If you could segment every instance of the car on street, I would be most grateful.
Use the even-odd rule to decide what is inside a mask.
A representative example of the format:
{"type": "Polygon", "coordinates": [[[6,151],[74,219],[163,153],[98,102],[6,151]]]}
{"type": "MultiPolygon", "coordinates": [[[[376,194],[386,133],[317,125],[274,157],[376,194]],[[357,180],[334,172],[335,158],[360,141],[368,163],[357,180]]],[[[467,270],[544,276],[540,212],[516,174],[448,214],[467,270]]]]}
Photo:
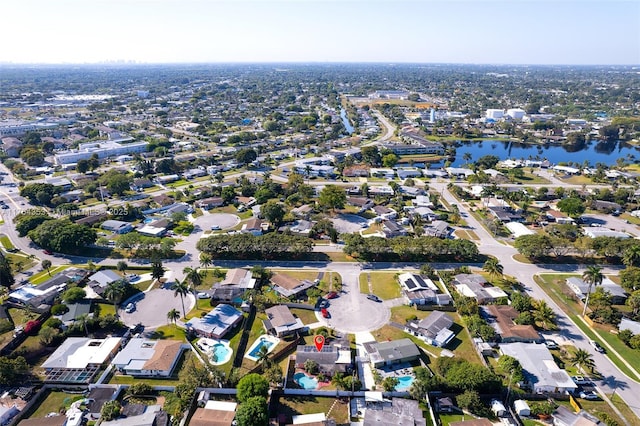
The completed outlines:
{"type": "Polygon", "coordinates": [[[367,294],[367,299],[377,302],[382,302],[382,300],[377,296],[373,294],[367,294]]]}
{"type": "Polygon", "coordinates": [[[134,303],[129,303],[125,308],[125,312],[127,313],[131,313],[135,311],[136,307],[134,303]]]}
{"type": "Polygon", "coordinates": [[[572,376],[572,379],[576,385],[587,385],[591,383],[589,379],[588,379],[583,376],[578,375],[576,376],[572,376]]]}
{"type": "Polygon", "coordinates": [[[203,292],[199,292],[198,294],[197,292],[197,298],[200,299],[208,299],[210,297],[208,293],[203,292]]]}
{"type": "Polygon", "coordinates": [[[587,400],[599,400],[600,398],[600,396],[596,393],[593,391],[584,391],[579,393],[580,398],[587,400]]]}
{"type": "Polygon", "coordinates": [[[135,282],[139,280],[140,278],[140,276],[136,274],[131,274],[127,276],[128,281],[131,282],[135,282]]]}
{"type": "Polygon", "coordinates": [[[603,347],[597,342],[593,340],[590,340],[590,344],[597,352],[604,353],[605,351],[603,347]]]}
{"type": "Polygon", "coordinates": [[[3,209],[9,209],[10,207],[6,204],[2,204],[1,207],[3,209]]]}
{"type": "Polygon", "coordinates": [[[323,299],[323,300],[320,301],[319,306],[322,309],[328,308],[329,307],[329,303],[328,301],[323,299]]]}
{"type": "Polygon", "coordinates": [[[46,249],[42,251],[44,254],[49,255],[54,255],[52,254],[54,253],[49,250],[46,249]]]}
{"type": "Polygon", "coordinates": [[[330,318],[330,314],[328,310],[326,308],[322,308],[321,311],[321,315],[322,313],[323,318],[330,318]]]}
{"type": "Polygon", "coordinates": [[[326,299],[334,299],[338,297],[338,293],[334,291],[328,292],[325,296],[326,299]]]}
{"type": "Polygon", "coordinates": [[[220,226],[218,225],[212,225],[211,228],[211,230],[221,230],[220,226]]]}

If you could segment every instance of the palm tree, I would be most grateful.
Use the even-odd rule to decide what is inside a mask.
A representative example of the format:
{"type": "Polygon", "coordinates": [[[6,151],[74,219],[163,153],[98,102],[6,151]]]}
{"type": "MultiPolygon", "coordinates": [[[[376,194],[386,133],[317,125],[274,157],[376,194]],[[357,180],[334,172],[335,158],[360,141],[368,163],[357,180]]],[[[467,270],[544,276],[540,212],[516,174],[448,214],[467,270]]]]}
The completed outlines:
{"type": "Polygon", "coordinates": [[[184,267],[183,272],[185,275],[185,280],[189,282],[193,287],[194,289],[198,286],[202,284],[202,276],[200,272],[197,267],[193,268],[189,267],[184,267]]]}
{"type": "Polygon", "coordinates": [[[598,286],[602,284],[604,277],[602,273],[602,268],[593,265],[587,267],[587,270],[583,274],[582,278],[585,283],[589,284],[588,289],[585,300],[582,316],[585,317],[588,306],[589,300],[593,285],[598,286]]]}
{"type": "Polygon", "coordinates": [[[632,245],[625,250],[623,254],[623,263],[627,266],[638,266],[640,263],[640,245],[632,245]]]}
{"type": "Polygon", "coordinates": [[[208,267],[212,266],[213,263],[211,255],[207,254],[209,253],[201,253],[200,256],[200,265],[203,270],[204,276],[206,276],[208,267]]]}
{"type": "Polygon", "coordinates": [[[574,353],[570,360],[571,365],[576,366],[580,369],[584,371],[584,368],[588,366],[592,373],[593,372],[594,364],[593,355],[587,351],[583,349],[577,349],[574,353]]]}
{"type": "Polygon", "coordinates": [[[555,313],[551,307],[543,300],[540,300],[535,303],[533,314],[534,321],[538,325],[545,330],[552,330],[556,328],[555,321],[556,321],[556,317],[555,313]]]}
{"type": "Polygon", "coordinates": [[[118,261],[116,267],[117,270],[124,273],[128,268],[128,264],[124,261],[118,261]]]}
{"type": "Polygon", "coordinates": [[[174,308],[175,309],[171,309],[167,314],[167,319],[171,322],[175,324],[180,317],[180,315],[178,311],[174,308]]]}
{"type": "Polygon", "coordinates": [[[180,296],[182,305],[183,317],[186,317],[186,314],[184,302],[184,296],[188,295],[190,291],[189,287],[187,283],[186,279],[181,281],[176,279],[171,289],[174,290],[174,297],[180,296]]]}
{"type": "Polygon", "coordinates": [[[161,261],[159,260],[155,260],[152,262],[151,269],[151,275],[152,279],[159,280],[164,276],[165,269],[164,268],[161,261]]]}
{"type": "Polygon", "coordinates": [[[50,269],[52,265],[52,263],[51,261],[47,259],[43,259],[41,263],[43,269],[45,269],[48,273],[49,276],[51,276],[50,269]]]}
{"type": "Polygon", "coordinates": [[[124,284],[121,279],[108,284],[104,292],[104,296],[107,300],[111,301],[114,305],[116,316],[118,316],[117,305],[121,300],[125,293],[125,288],[124,284]]]}
{"type": "Polygon", "coordinates": [[[259,364],[263,364],[263,369],[270,364],[269,352],[267,347],[263,345],[260,349],[257,355],[256,359],[256,363],[259,364]]]}
{"type": "Polygon", "coordinates": [[[489,258],[484,264],[482,268],[486,272],[488,272],[492,278],[502,277],[504,268],[496,258],[489,258]]]}

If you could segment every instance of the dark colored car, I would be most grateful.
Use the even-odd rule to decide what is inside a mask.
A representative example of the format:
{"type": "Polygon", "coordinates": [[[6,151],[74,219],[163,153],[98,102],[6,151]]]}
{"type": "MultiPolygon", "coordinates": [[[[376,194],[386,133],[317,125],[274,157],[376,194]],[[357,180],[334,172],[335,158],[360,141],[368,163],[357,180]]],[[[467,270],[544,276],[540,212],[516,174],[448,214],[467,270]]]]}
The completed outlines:
{"type": "Polygon", "coordinates": [[[334,291],[330,291],[332,292],[327,293],[325,297],[327,299],[334,299],[338,297],[338,293],[334,291]]]}
{"type": "Polygon", "coordinates": [[[51,250],[46,250],[46,249],[42,251],[44,254],[49,255],[53,255],[53,252],[49,251],[51,250]]]}
{"type": "Polygon", "coordinates": [[[368,294],[367,297],[367,299],[372,300],[376,302],[382,302],[382,300],[377,296],[373,294],[368,294]]]}

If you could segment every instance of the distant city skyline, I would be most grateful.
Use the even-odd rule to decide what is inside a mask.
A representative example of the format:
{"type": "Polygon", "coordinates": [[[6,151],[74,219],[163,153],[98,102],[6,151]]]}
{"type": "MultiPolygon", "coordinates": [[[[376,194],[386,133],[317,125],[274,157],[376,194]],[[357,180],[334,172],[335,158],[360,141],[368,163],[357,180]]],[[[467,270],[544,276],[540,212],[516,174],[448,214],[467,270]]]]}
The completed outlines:
{"type": "Polygon", "coordinates": [[[0,13],[3,17],[3,47],[0,51],[0,63],[92,63],[115,62],[156,63],[260,62],[351,62],[579,65],[640,65],[640,1],[555,0],[465,1],[324,0],[252,1],[238,0],[5,0],[0,6],[0,13]]]}

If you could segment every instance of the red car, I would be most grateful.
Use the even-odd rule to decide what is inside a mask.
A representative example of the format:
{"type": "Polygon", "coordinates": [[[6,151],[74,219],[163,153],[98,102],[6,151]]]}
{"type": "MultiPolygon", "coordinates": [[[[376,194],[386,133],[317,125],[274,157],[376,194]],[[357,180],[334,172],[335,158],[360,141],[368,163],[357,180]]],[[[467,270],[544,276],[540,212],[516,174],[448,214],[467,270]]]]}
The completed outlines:
{"type": "Polygon", "coordinates": [[[330,318],[330,314],[326,308],[322,308],[321,311],[322,316],[325,318],[330,318]]]}
{"type": "Polygon", "coordinates": [[[47,255],[54,255],[52,254],[54,253],[49,250],[43,250],[43,253],[47,255]]]}
{"type": "Polygon", "coordinates": [[[330,291],[332,292],[327,293],[325,297],[327,299],[334,299],[338,297],[338,293],[334,291],[330,291]]]}

